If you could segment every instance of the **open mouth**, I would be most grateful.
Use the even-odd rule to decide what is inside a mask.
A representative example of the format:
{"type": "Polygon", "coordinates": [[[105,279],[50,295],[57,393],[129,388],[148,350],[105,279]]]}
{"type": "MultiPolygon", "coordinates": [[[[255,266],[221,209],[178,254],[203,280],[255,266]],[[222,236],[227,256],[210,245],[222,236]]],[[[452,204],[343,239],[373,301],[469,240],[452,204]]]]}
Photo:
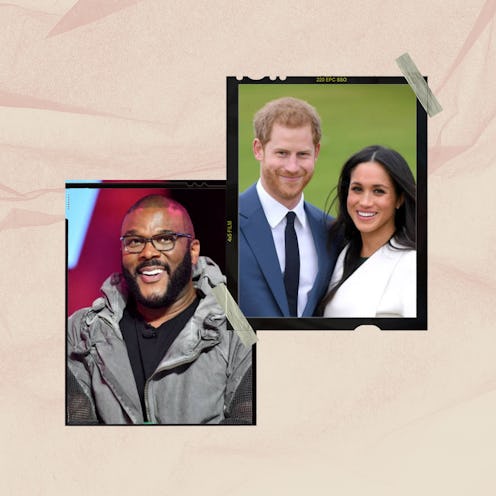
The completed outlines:
{"type": "Polygon", "coordinates": [[[162,276],[166,271],[164,267],[145,267],[145,268],[138,270],[138,274],[141,280],[145,283],[153,283],[159,281],[162,277],[162,276]]]}
{"type": "Polygon", "coordinates": [[[156,268],[158,269],[146,270],[144,270],[140,271],[140,274],[150,276],[156,275],[164,271],[161,269],[156,268]]]}
{"type": "Polygon", "coordinates": [[[361,211],[357,211],[357,214],[359,218],[364,219],[368,219],[373,218],[376,214],[377,216],[377,212],[371,212],[361,211]]]}

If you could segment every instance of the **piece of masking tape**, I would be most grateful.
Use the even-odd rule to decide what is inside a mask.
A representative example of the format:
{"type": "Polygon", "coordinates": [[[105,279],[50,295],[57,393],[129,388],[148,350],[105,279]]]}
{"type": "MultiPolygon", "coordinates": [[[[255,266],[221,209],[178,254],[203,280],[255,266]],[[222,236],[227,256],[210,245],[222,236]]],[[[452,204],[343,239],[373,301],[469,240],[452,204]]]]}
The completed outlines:
{"type": "Polygon", "coordinates": [[[221,283],[212,288],[212,291],[216,298],[218,303],[223,309],[230,323],[242,342],[246,347],[250,347],[258,340],[255,333],[225,285],[226,284],[221,283]]]}
{"type": "Polygon", "coordinates": [[[396,59],[396,61],[401,71],[419,100],[421,104],[428,114],[431,117],[442,111],[442,108],[430,89],[413,61],[407,52],[396,59]]]}

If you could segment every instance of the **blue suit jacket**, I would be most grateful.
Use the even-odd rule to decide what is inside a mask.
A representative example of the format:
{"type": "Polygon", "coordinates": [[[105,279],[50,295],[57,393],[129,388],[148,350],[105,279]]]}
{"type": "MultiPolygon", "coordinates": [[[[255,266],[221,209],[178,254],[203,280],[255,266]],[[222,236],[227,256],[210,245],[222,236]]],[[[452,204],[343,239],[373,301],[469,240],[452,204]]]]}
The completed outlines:
{"type": "MultiPolygon", "coordinates": [[[[245,316],[250,317],[290,317],[284,283],[270,227],[263,210],[254,184],[239,196],[239,227],[240,231],[239,242],[239,305],[245,316]]],[[[318,257],[318,273],[302,316],[312,316],[319,301],[326,293],[332,272],[338,255],[336,242],[329,249],[327,241],[328,225],[333,219],[312,205],[305,202],[304,207],[311,228],[318,257]]]]}

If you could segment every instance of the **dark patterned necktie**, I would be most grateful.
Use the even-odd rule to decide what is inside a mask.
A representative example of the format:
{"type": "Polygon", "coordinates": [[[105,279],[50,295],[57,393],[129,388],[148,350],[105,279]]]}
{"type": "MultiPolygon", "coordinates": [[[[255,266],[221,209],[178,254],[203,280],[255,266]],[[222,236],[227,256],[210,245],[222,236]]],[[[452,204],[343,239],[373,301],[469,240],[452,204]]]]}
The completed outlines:
{"type": "Polygon", "coordinates": [[[299,283],[300,262],[299,253],[298,242],[294,226],[295,213],[291,211],[286,214],[287,223],[285,230],[285,262],[284,281],[290,314],[290,315],[297,318],[298,287],[299,283]]]}

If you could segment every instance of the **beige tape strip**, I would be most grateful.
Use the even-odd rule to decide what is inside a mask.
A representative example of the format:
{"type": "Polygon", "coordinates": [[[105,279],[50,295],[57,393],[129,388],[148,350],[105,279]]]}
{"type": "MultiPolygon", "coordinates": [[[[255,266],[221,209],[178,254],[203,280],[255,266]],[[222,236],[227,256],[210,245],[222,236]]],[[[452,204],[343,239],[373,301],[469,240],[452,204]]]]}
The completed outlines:
{"type": "Polygon", "coordinates": [[[247,347],[250,347],[256,343],[257,339],[256,335],[249,323],[241,311],[225,285],[222,283],[214,287],[212,291],[216,298],[218,303],[223,309],[234,330],[238,335],[243,344],[247,347]]]}
{"type": "Polygon", "coordinates": [[[441,106],[432,92],[408,53],[405,53],[395,60],[397,64],[413,90],[421,104],[428,114],[431,117],[442,111],[442,107],[441,106]]]}

